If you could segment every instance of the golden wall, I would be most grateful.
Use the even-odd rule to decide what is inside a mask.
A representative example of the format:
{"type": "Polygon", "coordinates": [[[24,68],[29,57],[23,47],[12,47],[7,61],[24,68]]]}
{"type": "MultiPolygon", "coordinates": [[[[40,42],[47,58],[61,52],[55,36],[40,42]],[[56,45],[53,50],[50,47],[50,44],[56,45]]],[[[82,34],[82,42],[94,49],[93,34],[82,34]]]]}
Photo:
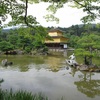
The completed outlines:
{"type": "Polygon", "coordinates": [[[62,36],[62,33],[54,32],[49,32],[48,35],[51,36],[62,36]]]}
{"type": "Polygon", "coordinates": [[[58,38],[53,38],[53,40],[46,40],[45,43],[66,43],[67,41],[67,39],[62,37],[58,38]]]}

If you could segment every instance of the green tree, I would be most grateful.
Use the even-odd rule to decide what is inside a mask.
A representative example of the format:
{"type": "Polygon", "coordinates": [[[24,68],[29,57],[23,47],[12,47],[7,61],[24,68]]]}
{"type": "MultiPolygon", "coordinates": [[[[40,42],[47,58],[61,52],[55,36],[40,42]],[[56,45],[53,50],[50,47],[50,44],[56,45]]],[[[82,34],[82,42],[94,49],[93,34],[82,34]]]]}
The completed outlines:
{"type": "Polygon", "coordinates": [[[91,33],[92,34],[88,34],[84,36],[83,36],[79,39],[77,43],[78,47],[78,48],[82,48],[83,49],[79,49],[77,50],[79,55],[85,56],[84,57],[84,63],[87,64],[92,64],[92,57],[94,56],[95,52],[94,51],[95,49],[100,50],[100,35],[98,35],[91,33]]]}
{"type": "Polygon", "coordinates": [[[34,48],[37,49],[43,49],[43,51],[47,51],[47,49],[45,45],[45,41],[46,37],[50,38],[49,37],[47,33],[47,29],[42,27],[43,26],[39,26],[38,29],[37,31],[36,29],[36,32],[34,36],[33,43],[32,43],[34,48]]]}
{"type": "Polygon", "coordinates": [[[11,35],[8,35],[7,39],[9,42],[10,43],[14,46],[14,49],[18,48],[18,46],[19,38],[17,34],[12,34],[14,35],[9,34],[11,35]]]}
{"type": "MultiPolygon", "coordinates": [[[[31,51],[32,47],[33,36],[34,35],[30,32],[34,29],[30,28],[26,27],[28,28],[26,28],[22,27],[17,30],[19,39],[18,42],[18,46],[22,48],[20,49],[26,50],[28,46],[28,49],[30,49],[31,51]]],[[[30,50],[28,50],[28,51],[29,51],[30,50]]]]}
{"type": "Polygon", "coordinates": [[[0,50],[4,52],[6,51],[13,50],[13,45],[8,42],[4,41],[3,41],[1,42],[0,43],[0,50]]]}
{"type": "Polygon", "coordinates": [[[74,35],[71,35],[69,41],[69,45],[72,47],[77,48],[78,47],[77,42],[79,39],[79,37],[74,35]]]}
{"type": "Polygon", "coordinates": [[[42,49],[46,48],[45,45],[44,41],[45,43],[45,38],[48,36],[47,31],[47,29],[41,26],[36,26],[35,28],[31,28],[27,27],[28,28],[22,28],[18,29],[18,32],[20,39],[19,39],[21,47],[22,47],[24,51],[26,47],[26,51],[30,51],[34,49],[42,49]]]}

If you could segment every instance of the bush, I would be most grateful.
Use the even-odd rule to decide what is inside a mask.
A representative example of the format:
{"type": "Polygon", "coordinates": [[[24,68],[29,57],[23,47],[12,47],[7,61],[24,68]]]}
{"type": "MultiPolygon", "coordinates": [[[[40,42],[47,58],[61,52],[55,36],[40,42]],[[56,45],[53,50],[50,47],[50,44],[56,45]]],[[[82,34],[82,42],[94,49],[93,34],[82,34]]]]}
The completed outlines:
{"type": "Polygon", "coordinates": [[[0,50],[2,51],[6,51],[13,50],[14,46],[8,42],[4,41],[3,41],[1,42],[0,43],[0,50]]]}

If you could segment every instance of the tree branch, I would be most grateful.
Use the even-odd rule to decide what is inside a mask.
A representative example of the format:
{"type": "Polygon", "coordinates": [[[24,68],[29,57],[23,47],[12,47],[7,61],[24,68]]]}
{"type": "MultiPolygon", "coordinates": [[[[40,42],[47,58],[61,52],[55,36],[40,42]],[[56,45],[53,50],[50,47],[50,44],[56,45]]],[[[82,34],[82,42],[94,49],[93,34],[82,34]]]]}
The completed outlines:
{"type": "Polygon", "coordinates": [[[24,21],[26,25],[32,28],[34,28],[34,26],[32,26],[32,25],[28,23],[27,16],[28,3],[28,0],[26,0],[25,5],[25,12],[24,21]]]}
{"type": "Polygon", "coordinates": [[[26,0],[25,5],[25,13],[24,20],[26,25],[28,26],[27,18],[27,14],[28,4],[28,0],[26,0]]]}
{"type": "Polygon", "coordinates": [[[84,5],[80,3],[76,0],[72,0],[75,2],[85,8],[90,14],[94,15],[94,13],[90,11],[90,7],[87,7],[87,5],[84,5]]]}

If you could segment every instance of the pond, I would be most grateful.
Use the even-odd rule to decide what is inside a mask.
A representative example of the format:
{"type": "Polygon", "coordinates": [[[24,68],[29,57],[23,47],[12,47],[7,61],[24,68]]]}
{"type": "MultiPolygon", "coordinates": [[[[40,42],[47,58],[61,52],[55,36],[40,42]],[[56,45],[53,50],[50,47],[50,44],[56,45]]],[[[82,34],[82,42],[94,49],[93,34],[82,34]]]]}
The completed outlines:
{"type": "Polygon", "coordinates": [[[68,66],[65,61],[66,57],[60,56],[61,55],[55,56],[36,56],[22,55],[18,55],[14,56],[12,55],[10,56],[0,56],[0,61],[3,59],[7,58],[8,60],[13,62],[13,64],[12,66],[4,67],[0,65],[0,79],[2,79],[5,81],[1,83],[0,84],[0,88],[6,90],[6,89],[8,90],[12,89],[14,91],[23,90],[34,93],[38,93],[41,92],[51,100],[61,100],[62,97],[65,100],[100,100],[100,73],[87,72],[77,71],[74,69],[68,66]]]}

